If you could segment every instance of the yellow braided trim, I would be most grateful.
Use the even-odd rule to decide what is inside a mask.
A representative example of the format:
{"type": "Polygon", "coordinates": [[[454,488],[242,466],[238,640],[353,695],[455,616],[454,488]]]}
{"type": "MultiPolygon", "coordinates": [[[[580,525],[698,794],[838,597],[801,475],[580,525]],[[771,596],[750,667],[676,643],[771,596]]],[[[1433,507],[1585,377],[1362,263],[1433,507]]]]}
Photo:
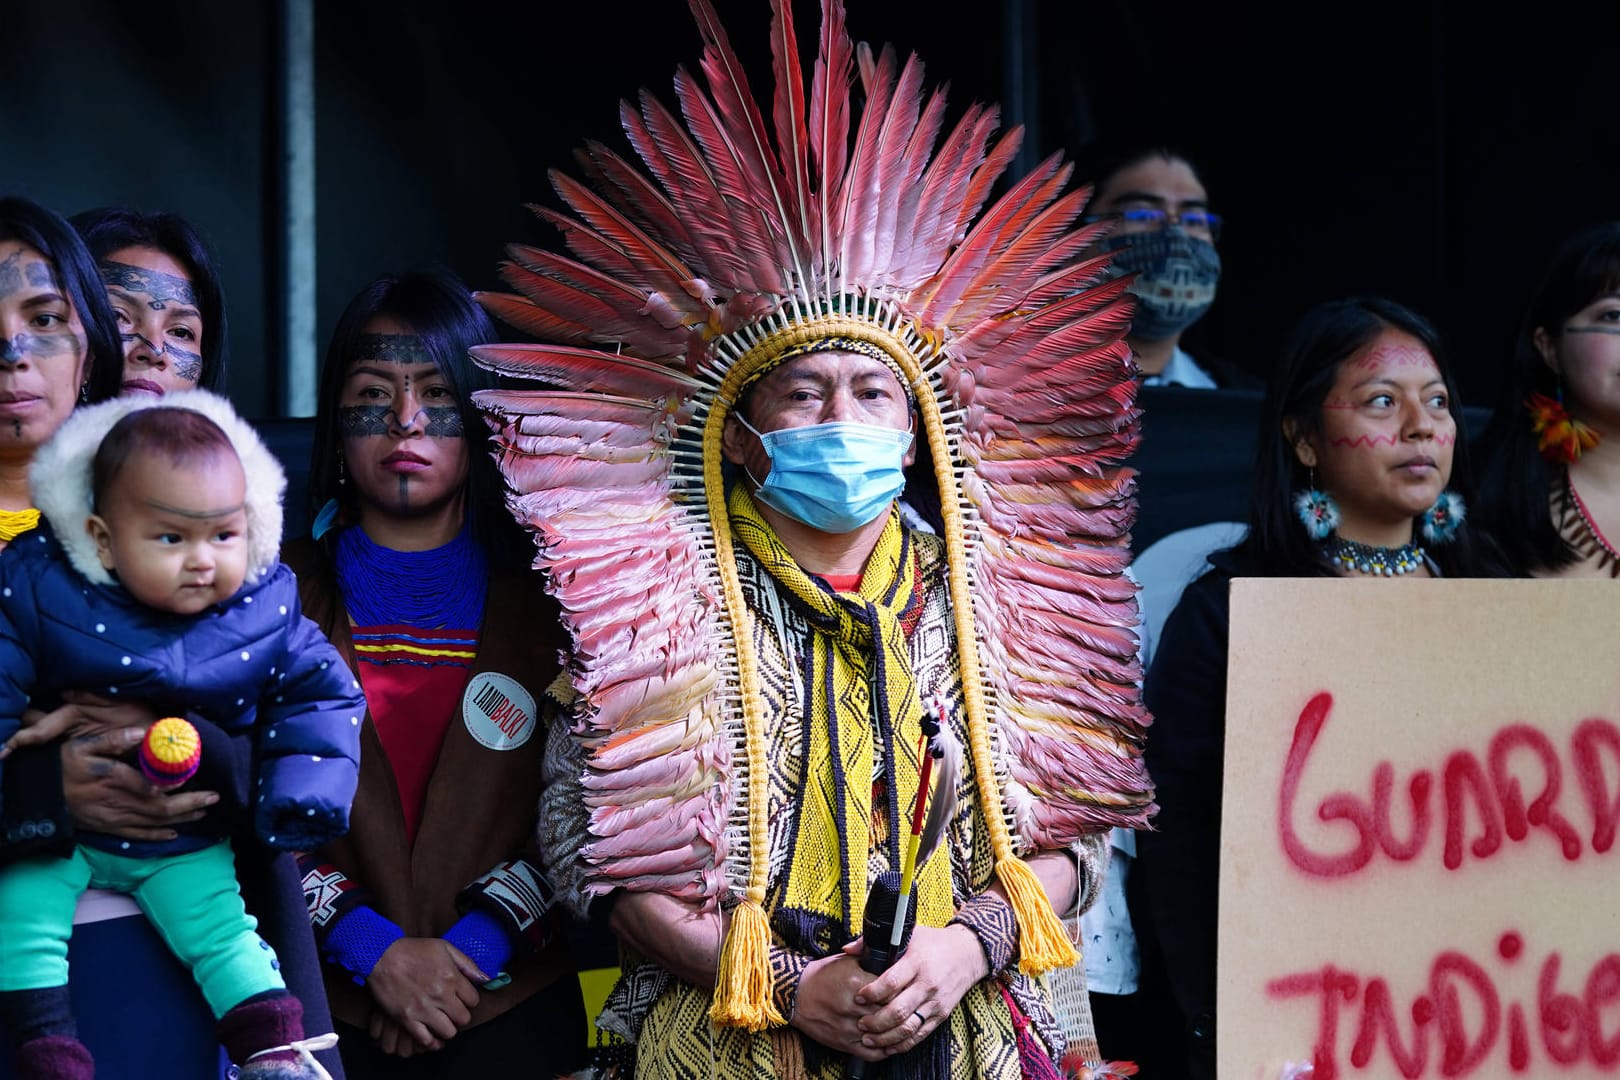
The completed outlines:
{"type": "MultiPolygon", "coordinates": [[[[958,638],[958,652],[969,741],[982,810],[997,870],[1020,928],[1020,968],[1031,974],[1074,964],[1076,957],[1066,932],[1037,877],[1014,851],[997,782],[986,707],[984,701],[971,590],[968,582],[965,527],[960,510],[961,497],[944,432],[944,424],[935,395],[918,391],[916,398],[932,455],[939,492],[952,607],[958,638]]],[[[915,385],[922,377],[919,367],[905,372],[915,385]]]]}
{"type": "Polygon", "coordinates": [[[745,386],[790,358],[805,354],[798,348],[825,338],[845,337],[875,345],[891,357],[914,387],[923,383],[920,364],[902,338],[876,323],[843,315],[828,315],[792,323],[765,336],[739,355],[719,387],[718,394],[727,411],[745,386]]]}
{"type": "Polygon", "coordinates": [[[446,656],[456,658],[473,658],[477,655],[476,651],[453,649],[430,649],[412,645],[402,644],[381,645],[355,644],[355,653],[380,653],[403,652],[427,656],[446,656]]]}
{"type": "Polygon", "coordinates": [[[721,950],[710,1014],[714,1024],[760,1030],[756,1025],[774,1008],[771,999],[768,955],[769,927],[763,910],[768,874],[766,824],[768,797],[765,759],[763,710],[751,622],[748,618],[734,560],[733,543],[721,469],[723,428],[729,399],[717,399],[706,421],[702,438],[704,487],[724,608],[735,640],[740,699],[743,712],[747,786],[748,882],[743,900],[737,905],[721,950]],[[758,939],[761,932],[766,936],[763,949],[758,939]]]}

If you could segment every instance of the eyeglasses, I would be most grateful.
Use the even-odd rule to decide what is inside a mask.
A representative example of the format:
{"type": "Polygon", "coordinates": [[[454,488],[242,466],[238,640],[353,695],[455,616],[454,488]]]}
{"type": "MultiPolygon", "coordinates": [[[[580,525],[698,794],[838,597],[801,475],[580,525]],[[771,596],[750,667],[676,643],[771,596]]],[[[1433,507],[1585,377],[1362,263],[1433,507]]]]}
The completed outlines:
{"type": "Polygon", "coordinates": [[[1092,221],[1111,219],[1121,221],[1128,231],[1160,231],[1170,225],[1177,225],[1190,234],[1207,237],[1212,240],[1218,238],[1222,223],[1221,216],[1204,210],[1190,209],[1173,214],[1163,209],[1154,207],[1136,207],[1099,215],[1088,215],[1087,220],[1092,221]]]}

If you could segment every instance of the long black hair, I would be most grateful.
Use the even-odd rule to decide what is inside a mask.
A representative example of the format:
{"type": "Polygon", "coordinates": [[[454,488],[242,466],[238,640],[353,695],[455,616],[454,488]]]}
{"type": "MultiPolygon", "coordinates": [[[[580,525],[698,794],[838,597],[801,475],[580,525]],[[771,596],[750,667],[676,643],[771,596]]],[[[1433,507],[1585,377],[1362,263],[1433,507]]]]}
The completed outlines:
{"type": "Polygon", "coordinates": [[[342,446],[336,411],[358,341],[368,321],[386,316],[411,327],[457,399],[470,457],[466,509],[474,537],[488,548],[494,566],[510,566],[530,545],[505,506],[505,484],[487,444],[489,426],[472,399],[473,392],[498,386],[497,376],[471,361],[470,347],[498,340],[498,333],[489,317],[457,276],[439,267],[426,267],[377,278],[364,287],[348,304],[339,319],[327,349],[321,373],[309,482],[311,521],[330,498],[337,498],[345,515],[354,511],[338,481],[342,446]]]}
{"type": "MultiPolygon", "coordinates": [[[[1325,302],[1309,310],[1297,325],[1272,374],[1262,406],[1252,484],[1248,534],[1233,550],[1246,573],[1269,576],[1324,576],[1333,573],[1322,558],[1318,544],[1307,535],[1293,508],[1294,494],[1308,486],[1308,470],[1300,464],[1293,448],[1296,440],[1321,432],[1323,406],[1343,362],[1388,329],[1404,332],[1420,342],[1435,361],[1447,389],[1449,410],[1458,428],[1448,489],[1469,500],[1472,494],[1463,415],[1456,384],[1436,330],[1427,320],[1394,301],[1377,297],[1356,297],[1325,302]]],[[[1482,571],[1466,524],[1450,543],[1434,546],[1429,554],[1448,576],[1474,575],[1482,571]]]]}
{"type": "Polygon", "coordinates": [[[1546,363],[1534,340],[1538,328],[1555,337],[1569,318],[1603,295],[1620,292],[1620,222],[1610,222],[1581,230],[1564,241],[1547,268],[1523,315],[1508,370],[1484,436],[1486,455],[1481,475],[1480,523],[1493,535],[1515,574],[1562,568],[1580,557],[1561,536],[1548,504],[1554,485],[1562,481],[1563,467],[1541,458],[1525,402],[1534,394],[1557,397],[1560,377],[1546,363]]]}
{"type": "Polygon", "coordinates": [[[178,261],[186,271],[197,302],[203,328],[201,349],[202,369],[198,384],[203,389],[219,390],[223,385],[227,353],[227,324],[223,288],[213,260],[199,233],[185,218],[170,212],[145,213],[116,205],[83,211],[69,219],[98,263],[115,252],[130,247],[147,248],[159,251],[178,261]]]}
{"type": "Polygon", "coordinates": [[[86,387],[88,401],[95,402],[118,396],[123,383],[123,357],[119,332],[98,269],[80,236],[58,213],[21,196],[0,196],[0,239],[20,241],[34,248],[54,266],[59,282],[82,323],[88,343],[89,376],[86,387]]]}

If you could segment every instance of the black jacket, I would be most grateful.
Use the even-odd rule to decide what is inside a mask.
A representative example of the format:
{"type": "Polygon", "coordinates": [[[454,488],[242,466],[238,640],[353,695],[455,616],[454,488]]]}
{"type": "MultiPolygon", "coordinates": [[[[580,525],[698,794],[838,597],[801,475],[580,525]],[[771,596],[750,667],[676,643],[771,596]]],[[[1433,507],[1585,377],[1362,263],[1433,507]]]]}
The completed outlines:
{"type": "Polygon", "coordinates": [[[1157,948],[1144,947],[1144,956],[1160,953],[1188,1037],[1189,1071],[1194,1078],[1215,1077],[1215,1024],[1220,828],[1225,727],[1230,582],[1244,570],[1230,551],[1210,556],[1211,568],[1187,587],[1165,624],[1145,681],[1145,700],[1154,719],[1144,753],[1160,807],[1152,829],[1138,835],[1138,859],[1130,879],[1132,920],[1138,935],[1152,935],[1157,948]]]}

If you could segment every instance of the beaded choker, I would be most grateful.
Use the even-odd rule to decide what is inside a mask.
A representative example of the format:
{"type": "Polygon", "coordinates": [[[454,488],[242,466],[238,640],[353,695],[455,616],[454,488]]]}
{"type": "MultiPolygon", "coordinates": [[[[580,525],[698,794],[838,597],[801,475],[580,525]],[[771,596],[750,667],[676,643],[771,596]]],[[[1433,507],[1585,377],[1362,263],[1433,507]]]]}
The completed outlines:
{"type": "Polygon", "coordinates": [[[1333,567],[1357,573],[1378,576],[1397,576],[1412,573],[1425,564],[1426,556],[1423,547],[1414,542],[1397,547],[1375,547],[1340,537],[1335,534],[1322,544],[1323,553],[1333,567]]]}
{"type": "Polygon", "coordinates": [[[1588,558],[1596,557],[1599,569],[1607,569],[1611,577],[1620,576],[1620,555],[1596,523],[1566,470],[1565,483],[1568,504],[1575,510],[1580,526],[1585,532],[1584,543],[1578,541],[1573,544],[1581,554],[1588,558]]]}
{"type": "Polygon", "coordinates": [[[18,535],[37,527],[40,515],[39,511],[33,507],[17,511],[0,509],[0,543],[8,543],[18,535]]]}
{"type": "Polygon", "coordinates": [[[337,537],[336,560],[337,577],[345,606],[356,626],[408,625],[433,628],[475,630],[481,626],[488,578],[488,559],[483,547],[472,540],[470,529],[465,526],[452,542],[431,550],[412,552],[398,551],[378,545],[358,526],[344,529],[337,537]]]}

